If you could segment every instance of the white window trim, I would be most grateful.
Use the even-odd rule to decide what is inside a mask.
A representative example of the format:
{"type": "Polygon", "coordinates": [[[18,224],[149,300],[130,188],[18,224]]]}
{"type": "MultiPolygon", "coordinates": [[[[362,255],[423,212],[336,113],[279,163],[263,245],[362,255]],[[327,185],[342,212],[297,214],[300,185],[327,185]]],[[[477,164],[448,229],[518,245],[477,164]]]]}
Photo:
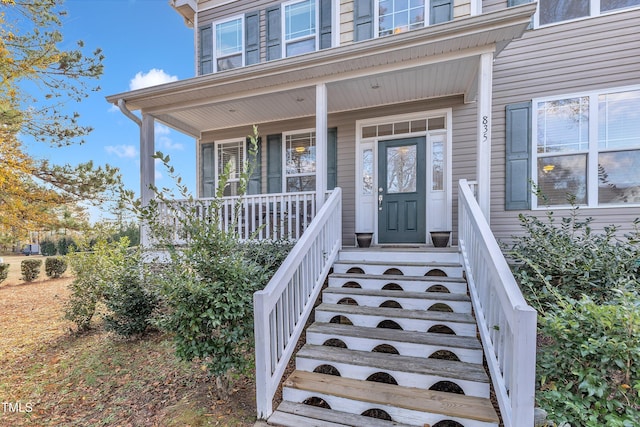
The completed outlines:
{"type": "MultiPolygon", "coordinates": [[[[355,186],[356,194],[355,198],[356,204],[356,232],[374,232],[374,238],[377,242],[378,217],[377,213],[378,179],[377,171],[378,155],[378,140],[385,140],[400,139],[421,136],[429,138],[429,134],[446,134],[444,150],[446,172],[444,177],[446,212],[446,228],[450,230],[452,226],[453,186],[453,169],[452,165],[453,135],[453,111],[450,107],[442,109],[432,110],[366,119],[356,121],[356,134],[355,155],[356,163],[355,186]],[[362,129],[368,126],[433,118],[445,116],[445,129],[430,130],[393,135],[362,138],[362,129]],[[373,192],[369,195],[363,195],[362,188],[362,175],[363,171],[362,154],[365,149],[371,149],[373,153],[373,192]],[[366,215],[363,210],[374,211],[371,224],[364,224],[366,215]]],[[[427,176],[426,197],[431,187],[431,177],[427,176]]],[[[427,215],[427,234],[431,231],[429,227],[429,219],[427,215]]],[[[439,194],[444,191],[436,190],[439,194]]],[[[427,203],[427,214],[428,216],[428,201],[427,203]]]]}
{"type": "MultiPolygon", "coordinates": [[[[636,150],[640,150],[640,144],[636,147],[609,149],[598,149],[598,99],[600,95],[640,90],[640,84],[632,86],[618,87],[591,91],[579,92],[532,99],[531,148],[530,174],[533,183],[537,186],[538,182],[537,163],[539,157],[545,157],[581,154],[587,154],[587,169],[586,173],[587,187],[587,204],[578,206],[591,209],[627,208],[632,207],[637,208],[640,204],[636,203],[606,204],[598,205],[598,180],[593,178],[597,176],[598,153],[636,150]],[[537,103],[589,96],[589,148],[585,150],[579,150],[567,152],[545,153],[541,156],[537,151],[537,103]],[[595,170],[595,176],[590,172],[595,170]]],[[[539,207],[537,195],[532,193],[532,210],[548,210],[549,206],[542,204],[539,207]]],[[[552,209],[572,209],[571,205],[553,205],[552,209]]]]}
{"type": "MultiPolygon", "coordinates": [[[[313,38],[310,36],[300,37],[296,39],[288,40],[286,38],[286,6],[302,2],[307,0],[290,0],[281,4],[281,57],[283,58],[287,58],[287,44],[313,38]]],[[[315,41],[315,48],[314,52],[319,50],[319,45],[320,41],[319,37],[320,29],[320,24],[319,20],[320,10],[319,0],[314,0],[315,4],[315,32],[313,37],[315,41]]]]}
{"type": "MultiPolygon", "coordinates": [[[[242,138],[233,138],[231,139],[220,140],[214,142],[214,151],[215,161],[214,165],[215,171],[215,183],[216,189],[219,184],[220,180],[220,167],[225,165],[220,165],[219,156],[220,146],[228,144],[241,144],[244,148],[242,151],[242,159],[240,159],[240,164],[237,166],[241,173],[243,166],[247,160],[247,152],[246,147],[242,144],[246,144],[246,140],[242,138]]],[[[228,182],[239,182],[240,178],[229,178],[228,182]]]]}
{"type": "MultiPolygon", "coordinates": [[[[292,135],[305,134],[309,134],[313,133],[315,138],[316,128],[309,128],[305,129],[301,129],[292,131],[287,131],[282,133],[282,156],[281,160],[282,168],[282,193],[291,193],[287,191],[287,177],[308,176],[313,176],[317,178],[318,171],[317,166],[313,174],[309,173],[297,174],[288,174],[286,166],[287,160],[287,136],[292,135]]],[[[317,144],[314,144],[314,146],[317,150],[317,144]]],[[[296,192],[290,192],[293,193],[298,193],[296,192]]]]}
{"type": "Polygon", "coordinates": [[[241,24],[241,37],[242,41],[241,46],[241,50],[240,52],[242,60],[241,66],[236,68],[245,67],[245,54],[246,48],[245,31],[245,23],[244,14],[235,16],[212,22],[212,29],[213,35],[212,39],[213,45],[213,67],[214,73],[219,71],[218,68],[217,42],[217,27],[218,25],[233,21],[240,20],[241,24]]]}
{"type": "Polygon", "coordinates": [[[534,13],[533,21],[534,29],[551,27],[554,26],[569,23],[598,17],[627,12],[633,10],[639,9],[640,5],[608,11],[602,12],[600,10],[600,0],[590,0],[590,15],[567,20],[558,21],[551,23],[542,25],[539,21],[540,19],[540,7],[539,2],[535,15],[534,13]]]}

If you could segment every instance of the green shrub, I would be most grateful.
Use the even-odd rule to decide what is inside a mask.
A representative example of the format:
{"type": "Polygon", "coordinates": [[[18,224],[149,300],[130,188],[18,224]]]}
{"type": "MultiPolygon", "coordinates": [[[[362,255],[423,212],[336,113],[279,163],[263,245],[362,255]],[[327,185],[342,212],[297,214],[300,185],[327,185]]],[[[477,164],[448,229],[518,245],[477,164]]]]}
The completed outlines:
{"type": "Polygon", "coordinates": [[[37,278],[40,273],[40,269],[42,264],[42,259],[28,259],[21,262],[21,271],[23,280],[29,282],[33,281],[37,278]]]}
{"type": "Polygon", "coordinates": [[[107,284],[113,281],[124,264],[127,254],[128,240],[124,238],[117,242],[109,243],[103,240],[98,241],[93,248],[93,252],[73,252],[67,256],[70,266],[74,272],[75,280],[69,285],[70,295],[65,308],[65,318],[75,323],[79,332],[89,329],[91,321],[96,311],[97,304],[102,301],[107,284]]]}
{"type": "Polygon", "coordinates": [[[49,257],[45,259],[45,270],[47,277],[58,278],[65,272],[67,268],[67,264],[66,260],[62,257],[49,257]]]}
{"type": "Polygon", "coordinates": [[[592,218],[579,219],[577,207],[570,211],[570,215],[559,220],[555,217],[553,212],[547,212],[545,220],[529,215],[520,215],[520,221],[527,234],[513,238],[515,243],[505,252],[515,261],[514,274],[521,284],[530,295],[532,304],[539,310],[550,303],[555,304],[556,298],[551,293],[556,291],[563,295],[573,299],[580,299],[582,294],[590,295],[595,301],[606,301],[611,295],[611,290],[619,288],[638,279],[639,275],[637,260],[640,260],[640,251],[638,226],[639,220],[634,221],[635,232],[620,238],[616,225],[605,227],[602,233],[594,233],[590,225],[592,218]],[[551,289],[545,284],[552,284],[551,289]]]}
{"type": "MultiPolygon", "coordinates": [[[[539,321],[540,331],[548,343],[540,348],[537,364],[540,390],[536,394],[538,404],[549,413],[549,418],[557,422],[568,422],[574,426],[617,426],[626,427],[637,426],[640,415],[640,299],[637,294],[617,292],[608,304],[601,304],[586,296],[577,301],[570,300],[547,312],[539,321]]],[[[638,289],[640,283],[631,284],[638,289]]]]}
{"type": "Polygon", "coordinates": [[[142,265],[139,252],[130,250],[128,255],[110,282],[106,284],[104,295],[105,304],[109,312],[104,317],[106,329],[126,337],[143,334],[149,326],[151,316],[158,303],[158,296],[146,287],[144,277],[141,269],[142,265]]]}
{"type": "Polygon", "coordinates": [[[0,283],[7,279],[9,270],[10,264],[4,263],[0,263],[0,283]]]}
{"type": "Polygon", "coordinates": [[[50,240],[44,240],[43,242],[42,240],[40,247],[42,256],[55,256],[57,252],[56,246],[55,242],[54,242],[50,240]]]}
{"type": "Polygon", "coordinates": [[[57,245],[57,250],[59,255],[67,255],[72,252],[77,251],[78,245],[73,238],[69,237],[63,237],[58,240],[57,245]]]}

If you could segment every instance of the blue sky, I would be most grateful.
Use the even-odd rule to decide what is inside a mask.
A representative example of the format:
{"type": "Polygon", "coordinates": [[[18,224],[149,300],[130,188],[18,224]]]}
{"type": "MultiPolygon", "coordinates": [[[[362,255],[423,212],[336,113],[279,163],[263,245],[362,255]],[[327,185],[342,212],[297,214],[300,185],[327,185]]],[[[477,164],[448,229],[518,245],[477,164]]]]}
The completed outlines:
{"type": "MultiPolygon", "coordinates": [[[[77,40],[84,40],[87,53],[100,47],[105,55],[104,72],[99,82],[101,89],[79,104],[68,105],[69,110],[81,113],[80,124],[92,126],[94,130],[86,139],[86,144],[54,149],[42,144],[28,144],[29,153],[37,157],[46,158],[57,164],[75,164],[92,160],[98,165],[110,164],[119,168],[124,178],[125,186],[139,193],[139,127],[105,100],[105,96],[168,81],[186,79],[194,76],[193,30],[185,25],[180,15],[171,8],[168,0],[66,0],[63,7],[68,13],[62,27],[64,39],[62,46],[74,47],[77,40]]],[[[195,190],[195,143],[193,139],[156,123],[156,149],[171,156],[172,162],[191,190],[195,190]]],[[[171,186],[171,180],[157,167],[156,182],[157,186],[171,186]]],[[[98,212],[91,210],[92,219],[98,219],[98,212]]]]}

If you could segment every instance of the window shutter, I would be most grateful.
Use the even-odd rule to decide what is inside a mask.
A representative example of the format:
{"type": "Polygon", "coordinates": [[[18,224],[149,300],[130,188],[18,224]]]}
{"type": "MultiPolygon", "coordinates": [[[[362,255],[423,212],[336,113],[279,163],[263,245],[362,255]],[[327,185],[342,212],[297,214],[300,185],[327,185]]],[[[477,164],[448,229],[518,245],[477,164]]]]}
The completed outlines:
{"type": "Polygon", "coordinates": [[[354,40],[357,41],[365,40],[373,38],[374,34],[373,18],[374,4],[374,0],[355,0],[354,7],[354,40]]]}
{"type": "Polygon", "coordinates": [[[213,72],[213,37],[212,26],[210,24],[199,28],[199,76],[213,72]]]}
{"type": "Polygon", "coordinates": [[[266,39],[266,57],[267,61],[281,58],[281,40],[282,36],[281,21],[281,9],[279,5],[266,9],[266,30],[267,34],[266,39]]]}
{"type": "Polygon", "coordinates": [[[260,32],[259,11],[248,13],[245,16],[245,65],[255,64],[260,62],[260,32]]]}
{"type": "Polygon", "coordinates": [[[530,177],[531,139],[531,102],[511,104],[506,107],[506,183],[505,210],[515,210],[530,209],[531,205],[530,177]]]}
{"type": "Polygon", "coordinates": [[[337,185],[337,128],[329,128],[327,135],[327,189],[330,190],[334,189],[337,185]]]}
{"type": "Polygon", "coordinates": [[[261,178],[262,174],[261,167],[261,162],[262,142],[261,137],[258,137],[257,141],[257,152],[252,156],[250,152],[251,148],[251,142],[250,138],[247,138],[247,160],[251,165],[252,163],[254,168],[248,182],[247,190],[247,194],[261,194],[262,190],[262,185],[261,178]]]}
{"type": "Polygon", "coordinates": [[[282,193],[282,134],[267,135],[267,193],[282,193]]]}
{"type": "Polygon", "coordinates": [[[215,197],[215,158],[214,143],[208,143],[201,146],[201,156],[202,158],[201,163],[202,167],[201,174],[201,197],[215,197]]]}
{"type": "Polygon", "coordinates": [[[453,0],[431,0],[430,7],[430,25],[451,21],[453,16],[453,0]]]}
{"type": "Polygon", "coordinates": [[[333,19],[332,14],[332,0],[320,0],[320,49],[324,49],[332,47],[332,23],[333,19]]]}

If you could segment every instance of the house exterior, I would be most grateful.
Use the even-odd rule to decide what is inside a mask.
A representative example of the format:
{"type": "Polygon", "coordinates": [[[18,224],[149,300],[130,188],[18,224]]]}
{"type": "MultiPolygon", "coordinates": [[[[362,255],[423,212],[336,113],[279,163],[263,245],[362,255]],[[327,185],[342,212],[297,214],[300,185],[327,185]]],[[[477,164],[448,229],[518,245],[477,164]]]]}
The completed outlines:
{"type": "Polygon", "coordinates": [[[497,238],[507,238],[519,231],[518,214],[552,207],[557,210],[567,207],[566,192],[576,195],[576,203],[600,225],[615,223],[628,226],[640,213],[640,41],[636,28],[640,18],[640,0],[542,0],[535,4],[519,0],[301,0],[282,1],[172,0],[171,4],[184,18],[185,24],[193,28],[197,77],[107,97],[141,125],[142,201],[152,197],[147,186],[153,182],[153,123],[157,120],[197,139],[193,166],[198,168],[197,197],[211,197],[224,164],[232,162],[232,176],[224,195],[235,195],[237,166],[247,158],[246,136],[256,123],[261,136],[256,168],[249,190],[250,194],[315,192],[319,207],[326,191],[338,185],[343,191],[343,245],[355,245],[354,232],[374,232],[374,243],[430,243],[429,231],[452,230],[456,242],[457,182],[461,177],[476,182],[476,197],[497,238]],[[532,181],[549,197],[545,203],[530,192],[532,181]],[[140,111],[142,120],[130,111],[140,111]]]}

